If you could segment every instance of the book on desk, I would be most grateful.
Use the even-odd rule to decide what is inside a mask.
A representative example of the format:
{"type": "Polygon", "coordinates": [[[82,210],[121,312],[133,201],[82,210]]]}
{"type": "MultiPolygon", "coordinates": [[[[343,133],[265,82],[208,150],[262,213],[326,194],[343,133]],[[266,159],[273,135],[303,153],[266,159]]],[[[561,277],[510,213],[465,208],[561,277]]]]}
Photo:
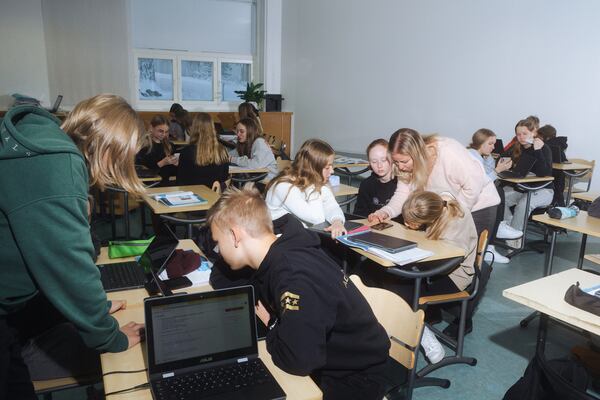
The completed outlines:
{"type": "Polygon", "coordinates": [[[171,192],[154,194],[152,197],[157,201],[167,206],[172,207],[177,207],[194,205],[207,203],[207,200],[190,191],[179,191],[175,192],[171,192]]]}

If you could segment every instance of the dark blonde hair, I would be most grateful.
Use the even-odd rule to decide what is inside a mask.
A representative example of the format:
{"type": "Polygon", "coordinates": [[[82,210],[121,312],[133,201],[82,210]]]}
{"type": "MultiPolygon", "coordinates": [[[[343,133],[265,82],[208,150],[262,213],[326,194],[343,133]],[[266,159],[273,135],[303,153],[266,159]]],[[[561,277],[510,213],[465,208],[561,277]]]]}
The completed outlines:
{"type": "Polygon", "coordinates": [[[367,147],[366,151],[367,159],[369,156],[369,154],[372,149],[377,146],[383,146],[387,151],[389,145],[388,141],[382,138],[380,138],[371,142],[367,147]]]}
{"type": "Polygon", "coordinates": [[[272,187],[282,182],[289,183],[303,191],[312,185],[314,185],[316,191],[320,193],[321,188],[326,184],[322,172],[327,165],[330,159],[335,153],[332,147],[327,143],[319,139],[309,139],[303,143],[290,167],[286,168],[275,177],[267,186],[267,191],[272,187]]]}
{"type": "Polygon", "coordinates": [[[556,129],[551,125],[544,125],[537,130],[537,136],[543,140],[544,142],[548,140],[552,139],[556,137],[557,133],[556,129]]]}
{"type": "Polygon", "coordinates": [[[249,118],[244,118],[239,121],[235,124],[242,124],[246,129],[246,141],[243,143],[237,142],[237,151],[239,156],[245,156],[250,157],[251,155],[252,146],[255,140],[259,138],[260,134],[258,130],[258,127],[255,121],[249,118]]]}
{"type": "Polygon", "coordinates": [[[416,190],[423,190],[427,183],[429,176],[427,146],[436,143],[436,136],[434,135],[423,137],[415,130],[408,128],[402,128],[393,133],[390,138],[388,150],[392,154],[401,154],[410,156],[413,161],[413,170],[411,174],[406,174],[396,171],[399,179],[406,183],[412,183],[416,190]]]}
{"type": "Polygon", "coordinates": [[[473,134],[471,142],[468,147],[477,150],[479,150],[484,143],[491,137],[496,137],[496,135],[491,129],[481,128],[473,134]]]}
{"type": "Polygon", "coordinates": [[[406,224],[416,228],[425,227],[426,237],[429,239],[436,240],[440,238],[451,219],[464,217],[464,213],[456,200],[443,200],[441,196],[435,193],[427,191],[419,191],[411,193],[405,202],[402,209],[402,215],[406,224]]]}
{"type": "Polygon", "coordinates": [[[195,163],[199,166],[205,166],[213,164],[221,165],[229,162],[229,156],[224,146],[218,141],[216,132],[214,128],[214,123],[210,114],[201,112],[196,115],[192,123],[190,131],[190,144],[195,144],[196,148],[195,163]]]}
{"type": "Polygon", "coordinates": [[[89,180],[90,186],[95,186],[102,190],[109,186],[117,186],[132,194],[142,194],[145,190],[135,171],[134,164],[135,156],[140,147],[139,141],[144,131],[144,123],[133,108],[121,97],[110,94],[101,94],[82,101],[75,106],[61,127],[71,138],[84,156],[89,170],[89,180]]]}
{"type": "Polygon", "coordinates": [[[261,236],[266,234],[273,233],[273,223],[265,201],[258,190],[253,187],[251,183],[245,185],[242,190],[232,187],[225,190],[217,202],[209,209],[207,223],[210,227],[214,225],[221,229],[237,225],[243,227],[251,236],[261,236]]]}
{"type": "MultiPolygon", "coordinates": [[[[170,125],[169,119],[162,115],[158,114],[154,115],[150,122],[150,127],[155,128],[161,125],[166,125],[169,129],[170,125]]],[[[172,148],[171,144],[169,140],[169,135],[167,135],[161,140],[161,144],[163,148],[165,155],[168,155],[172,154],[172,148]]],[[[150,153],[152,149],[153,144],[153,140],[152,136],[150,132],[148,132],[146,138],[144,146],[148,148],[147,152],[150,153]]]]}

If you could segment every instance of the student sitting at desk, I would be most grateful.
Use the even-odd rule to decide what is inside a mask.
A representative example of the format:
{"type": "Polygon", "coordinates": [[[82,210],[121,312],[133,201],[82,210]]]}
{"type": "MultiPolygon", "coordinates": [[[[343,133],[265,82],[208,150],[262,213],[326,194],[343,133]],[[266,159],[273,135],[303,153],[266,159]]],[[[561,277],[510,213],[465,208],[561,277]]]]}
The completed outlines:
{"type": "Polygon", "coordinates": [[[255,109],[254,105],[248,102],[243,102],[238,107],[238,112],[239,120],[245,119],[247,118],[251,119],[256,123],[259,135],[263,135],[264,133],[261,121],[258,114],[258,110],[255,109]]]}
{"type": "Polygon", "coordinates": [[[2,265],[0,271],[0,399],[37,399],[31,380],[53,379],[88,374],[99,370],[98,352],[120,352],[138,343],[141,325],[132,322],[120,328],[117,321],[110,315],[126,305],[120,301],[109,302],[100,280],[100,274],[92,259],[94,252],[87,215],[89,185],[103,189],[110,185],[121,187],[131,193],[142,194],[143,188],[135,173],[134,159],[142,123],[137,113],[122,98],[112,95],[99,95],[78,103],[60,128],[57,119],[41,108],[25,106],[11,108],[1,122],[0,163],[4,174],[0,175],[0,258],[2,265]],[[21,343],[25,343],[29,351],[21,353],[21,343]]]}
{"type": "Polygon", "coordinates": [[[178,157],[173,154],[173,146],[169,139],[169,123],[165,117],[161,115],[155,115],[150,122],[151,127],[145,138],[146,144],[136,155],[136,164],[142,165],[151,170],[157,170],[162,179],[161,184],[168,185],[170,176],[175,176],[177,171],[178,157]]]}
{"type": "Polygon", "coordinates": [[[229,152],[231,162],[243,168],[250,169],[267,168],[268,172],[267,179],[273,179],[278,172],[277,163],[270,147],[258,131],[258,127],[253,119],[246,118],[239,121],[236,126],[237,145],[235,149],[231,149],[229,152]]]}
{"type": "Polygon", "coordinates": [[[354,210],[354,214],[366,217],[379,209],[388,203],[395,191],[397,186],[397,179],[393,174],[391,159],[388,150],[388,142],[384,139],[376,139],[367,146],[367,157],[372,172],[370,176],[361,182],[356,203],[354,210]]]}
{"type": "MultiPolygon", "coordinates": [[[[546,125],[539,128],[537,132],[537,137],[544,141],[544,143],[550,147],[552,152],[552,147],[556,148],[553,153],[553,163],[562,163],[567,160],[565,153],[568,146],[567,142],[568,138],[565,136],[557,136],[557,131],[552,125],[546,125]],[[559,155],[558,159],[554,159],[555,154],[559,155]]],[[[554,196],[551,204],[558,206],[565,206],[564,194],[565,184],[565,175],[563,171],[559,170],[553,170],[554,184],[554,196]]]]}
{"type": "Polygon", "coordinates": [[[347,232],[344,227],[345,217],[331,190],[327,185],[329,178],[333,172],[334,151],[329,144],[318,139],[309,139],[302,145],[290,167],[283,171],[267,185],[266,203],[273,221],[288,213],[292,214],[306,225],[313,225],[328,222],[330,226],[326,230],[331,232],[332,239],[347,232]]]}
{"type": "Polygon", "coordinates": [[[385,387],[383,383],[395,364],[388,356],[390,343],[384,328],[379,324],[365,299],[334,262],[320,249],[317,235],[304,229],[299,222],[291,219],[285,231],[279,238],[274,235],[272,222],[266,204],[256,189],[228,189],[209,212],[208,224],[222,256],[234,271],[248,266],[254,271],[252,280],[258,300],[257,316],[268,327],[266,346],[275,365],[286,372],[297,375],[311,375],[323,391],[325,399],[366,400],[383,398],[385,387]]]}
{"type": "Polygon", "coordinates": [[[190,131],[190,145],[181,148],[177,171],[177,185],[204,185],[211,187],[214,181],[218,181],[223,189],[229,176],[229,157],[227,151],[223,145],[219,143],[215,130],[212,118],[209,113],[198,113],[194,119],[190,131]]]}
{"type": "MultiPolygon", "coordinates": [[[[536,126],[534,121],[530,119],[525,119],[518,122],[515,127],[517,141],[511,149],[510,155],[515,166],[523,153],[535,158],[536,161],[531,170],[532,173],[539,177],[552,175],[552,154],[550,148],[540,138],[536,136],[536,126]]],[[[525,215],[530,215],[535,208],[547,206],[551,203],[554,193],[552,183],[549,186],[532,192],[528,211],[526,209],[527,197],[527,193],[517,191],[511,186],[504,186],[505,196],[505,204],[504,217],[509,219],[505,222],[516,230],[523,230],[523,223],[525,215]],[[514,212],[511,214],[510,207],[515,206],[514,212]]],[[[506,241],[507,245],[514,248],[520,248],[522,238],[506,241]]]]}
{"type": "Polygon", "coordinates": [[[176,115],[185,109],[178,103],[173,103],[170,108],[169,113],[170,120],[169,131],[169,138],[172,140],[185,140],[185,135],[184,130],[180,123],[176,120],[176,115]]]}

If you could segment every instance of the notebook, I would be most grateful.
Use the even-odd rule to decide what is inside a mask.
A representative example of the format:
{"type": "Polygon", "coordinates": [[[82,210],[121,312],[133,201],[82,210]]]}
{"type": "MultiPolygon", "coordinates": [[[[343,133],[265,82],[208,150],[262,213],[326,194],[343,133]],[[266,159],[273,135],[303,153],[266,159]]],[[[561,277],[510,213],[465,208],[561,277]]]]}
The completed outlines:
{"type": "Polygon", "coordinates": [[[356,234],[346,237],[351,242],[367,245],[369,247],[380,249],[393,254],[417,247],[417,243],[391,236],[370,231],[356,234]]]}
{"type": "Polygon", "coordinates": [[[522,178],[526,176],[531,170],[536,162],[536,159],[533,157],[523,153],[520,157],[519,160],[512,170],[500,172],[498,175],[501,178],[522,178]]]}
{"type": "Polygon", "coordinates": [[[285,399],[286,395],[258,356],[253,289],[250,285],[208,292],[162,297],[153,297],[145,299],[144,303],[148,365],[148,375],[154,400],[174,399],[247,400],[270,399],[285,399]]]}
{"type": "Polygon", "coordinates": [[[152,272],[158,275],[162,272],[178,244],[178,239],[169,232],[169,234],[157,235],[147,248],[138,261],[115,263],[103,265],[99,265],[101,276],[101,281],[106,292],[134,289],[142,287],[152,279],[152,272]]]}

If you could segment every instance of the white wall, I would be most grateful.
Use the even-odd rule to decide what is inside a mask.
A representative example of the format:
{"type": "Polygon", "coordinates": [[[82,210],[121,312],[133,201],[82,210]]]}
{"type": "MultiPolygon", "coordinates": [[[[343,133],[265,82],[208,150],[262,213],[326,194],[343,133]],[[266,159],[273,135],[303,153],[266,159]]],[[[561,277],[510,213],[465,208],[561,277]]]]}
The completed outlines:
{"type": "Polygon", "coordinates": [[[45,105],[49,106],[49,87],[47,71],[46,51],[42,20],[41,0],[0,0],[0,110],[6,110],[13,102],[13,98],[9,96],[16,92],[34,97],[42,101],[45,105]]]}
{"type": "Polygon", "coordinates": [[[507,141],[512,136],[515,123],[530,114],[538,115],[543,123],[553,124],[560,134],[569,135],[568,155],[591,159],[599,157],[600,106],[600,2],[593,0],[499,0],[495,1],[459,0],[450,2],[445,0],[412,1],[406,0],[380,0],[376,3],[357,0],[305,0],[283,2],[283,35],[282,88],[285,108],[295,112],[295,145],[310,137],[322,137],[340,151],[362,152],[371,139],[381,137],[388,138],[398,128],[411,127],[423,132],[437,132],[467,143],[474,131],[482,127],[490,128],[507,141]]]}

